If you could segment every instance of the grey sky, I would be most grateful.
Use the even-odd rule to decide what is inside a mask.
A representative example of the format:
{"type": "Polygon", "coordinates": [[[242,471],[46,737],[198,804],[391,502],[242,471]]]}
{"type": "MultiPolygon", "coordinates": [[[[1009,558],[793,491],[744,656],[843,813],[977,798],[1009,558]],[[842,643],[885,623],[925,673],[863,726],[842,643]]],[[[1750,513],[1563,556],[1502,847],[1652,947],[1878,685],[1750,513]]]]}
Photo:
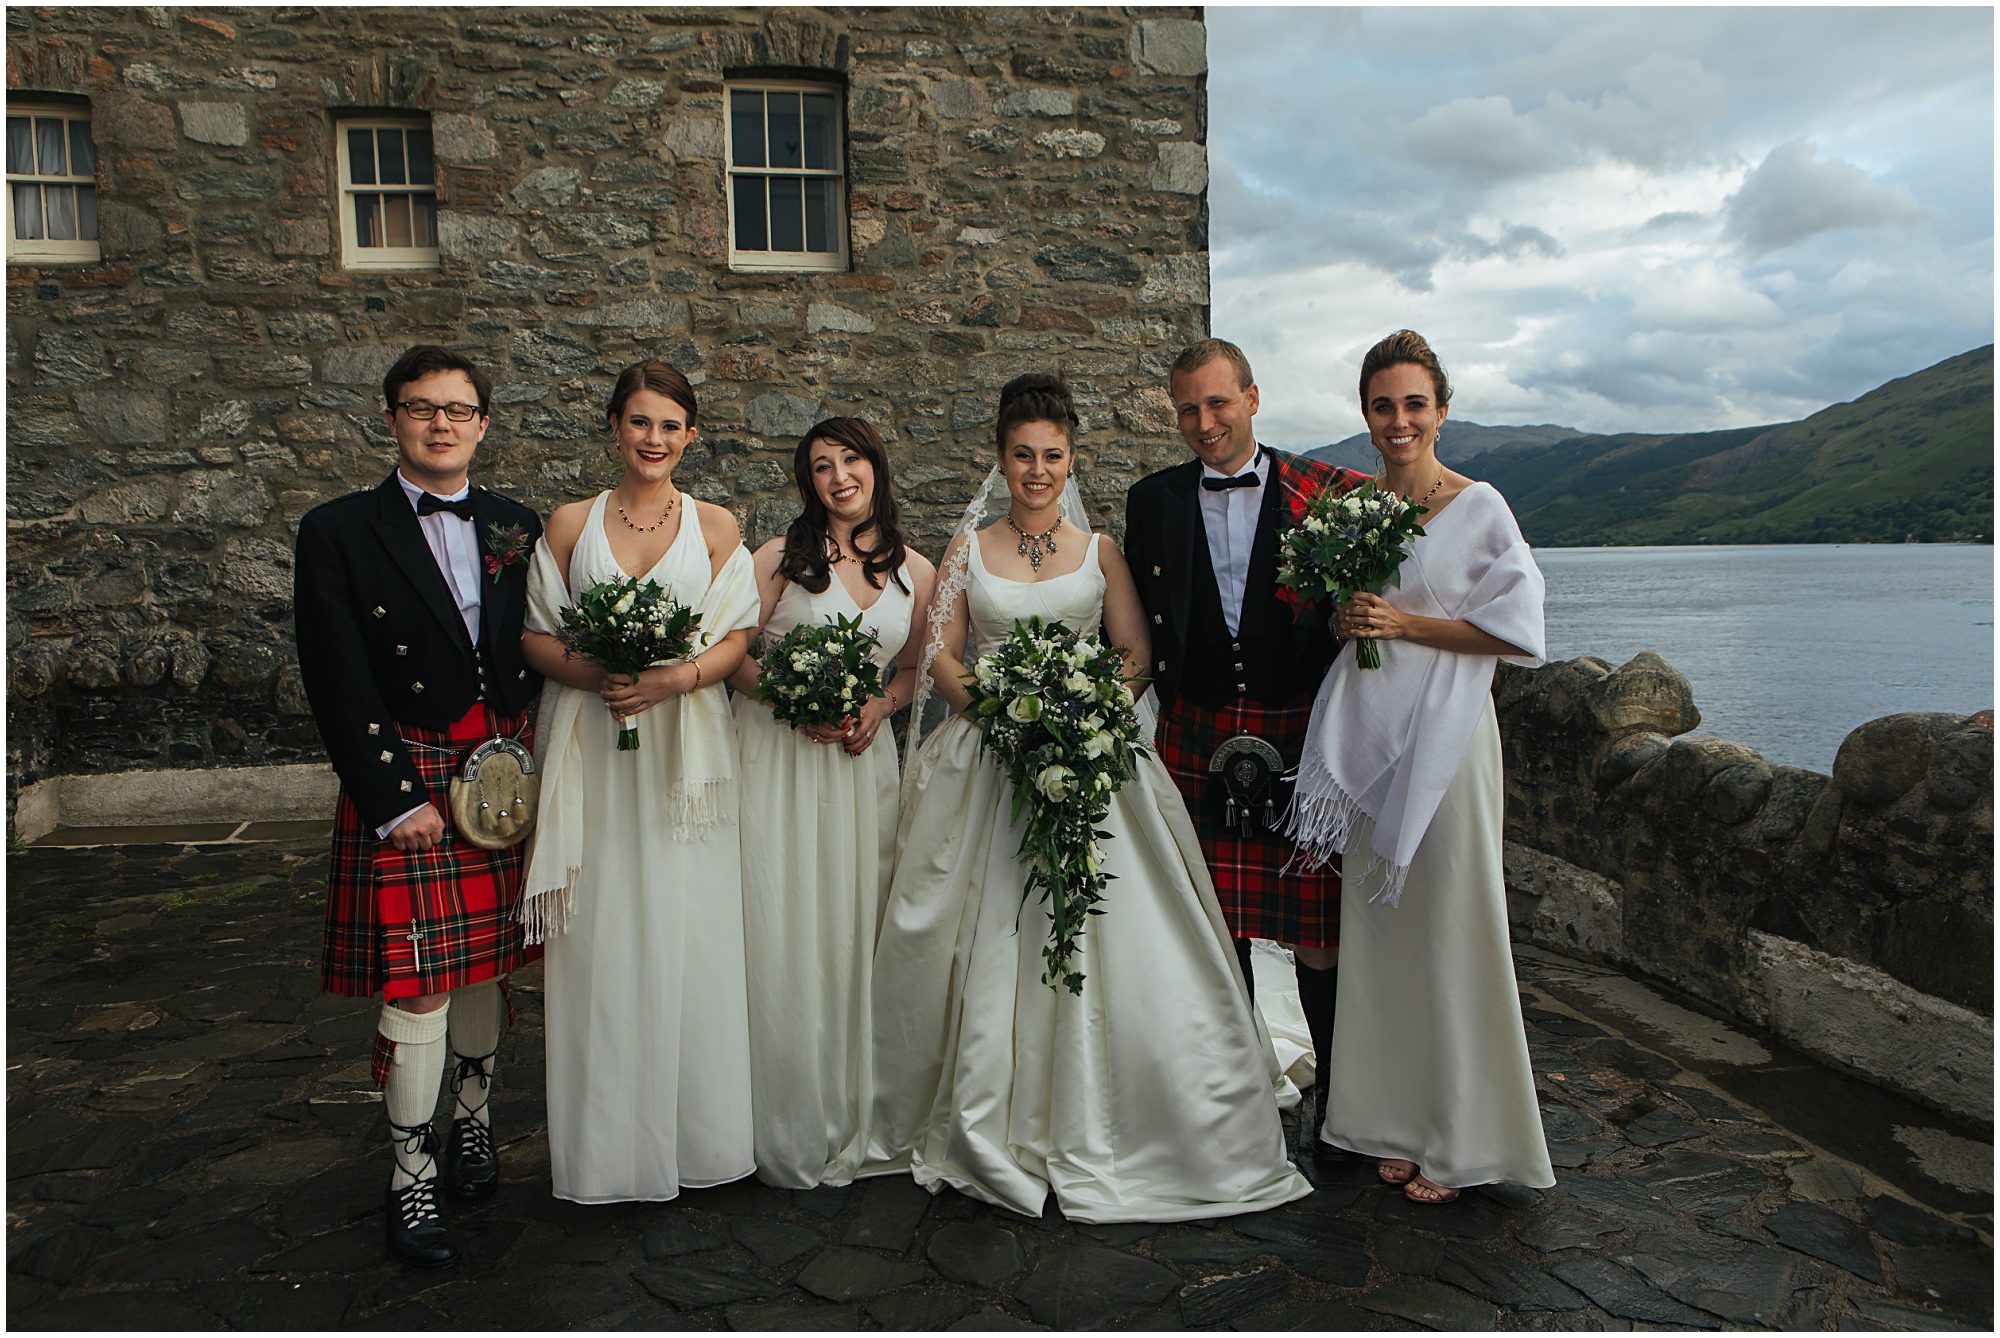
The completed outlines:
{"type": "Polygon", "coordinates": [[[1362,352],[1384,333],[1408,325],[1431,339],[1455,381],[1454,412],[1481,423],[1559,423],[1597,432],[1698,430],[1794,419],[1993,339],[1993,11],[1988,8],[1247,8],[1209,7],[1213,330],[1245,346],[1262,389],[1259,435],[1274,444],[1308,448],[1361,430],[1354,380],[1362,352]]]}

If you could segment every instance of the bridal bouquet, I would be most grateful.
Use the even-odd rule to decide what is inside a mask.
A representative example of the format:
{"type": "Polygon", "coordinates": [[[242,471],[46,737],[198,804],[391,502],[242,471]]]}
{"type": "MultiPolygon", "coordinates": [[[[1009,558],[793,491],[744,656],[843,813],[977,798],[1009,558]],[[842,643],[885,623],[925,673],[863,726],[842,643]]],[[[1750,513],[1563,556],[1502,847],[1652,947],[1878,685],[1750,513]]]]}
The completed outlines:
{"type": "MultiPolygon", "coordinates": [[[[582,591],[575,604],[560,609],[557,636],[568,654],[592,661],[612,673],[634,677],[655,664],[679,660],[691,651],[701,615],[678,603],[656,580],[625,579],[599,582],[582,591]]],[[[622,723],[617,742],[618,751],[636,751],[640,746],[636,723],[629,719],[622,723]]]]}
{"type": "MultiPolygon", "coordinates": [[[[1418,521],[1429,508],[1376,487],[1371,479],[1346,492],[1322,491],[1312,500],[1303,517],[1281,535],[1279,584],[1311,600],[1330,597],[1341,603],[1364,591],[1378,594],[1396,578],[1411,539],[1425,534],[1418,521]]],[[[1361,669],[1377,669],[1381,664],[1379,647],[1373,639],[1356,640],[1356,661],[1361,669]]]]}
{"type": "Polygon", "coordinates": [[[835,615],[819,626],[800,624],[784,634],[763,654],[758,693],[770,705],[774,719],[789,724],[832,724],[857,715],[867,701],[882,694],[883,686],[875,655],[881,646],[877,635],[864,629],[859,614],[851,619],[835,615]]]}
{"type": "Polygon", "coordinates": [[[1060,624],[1033,617],[1016,623],[1009,638],[974,664],[967,685],[971,698],[967,713],[982,729],[981,746],[1003,760],[1014,788],[1012,822],[1025,825],[1017,854],[1029,865],[1023,900],[1041,889],[1050,906],[1051,942],[1042,950],[1047,966],[1043,983],[1080,994],[1084,976],[1072,968],[1073,954],[1087,915],[1103,913],[1097,907],[1110,876],[1102,872],[1095,842],[1114,793],[1134,774],[1135,758],[1143,753],[1132,691],[1123,680],[1122,652],[1060,624]]]}

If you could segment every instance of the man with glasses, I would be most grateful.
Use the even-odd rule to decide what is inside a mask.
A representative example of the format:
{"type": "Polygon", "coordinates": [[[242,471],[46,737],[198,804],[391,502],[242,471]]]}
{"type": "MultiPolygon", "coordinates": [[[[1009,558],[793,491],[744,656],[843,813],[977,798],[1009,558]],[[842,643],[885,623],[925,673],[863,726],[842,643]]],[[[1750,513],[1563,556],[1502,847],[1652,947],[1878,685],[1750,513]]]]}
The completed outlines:
{"type": "Polygon", "coordinates": [[[385,423],[397,446],[398,466],[379,486],[323,504],[302,518],[297,541],[294,602],[301,677],[341,787],[334,821],[321,987],[356,997],[383,996],[373,1070],[389,1118],[394,1164],[388,1195],[387,1244],[396,1258],[421,1267],[448,1267],[459,1253],[436,1205],[440,1143],[432,1125],[448,1044],[452,1057],[453,1119],[443,1172],[445,1187],[461,1197],[482,1198],[495,1190],[499,1172],[488,1112],[506,974],[533,956],[516,921],[525,847],[486,851],[466,841],[450,822],[446,788],[468,748],[494,736],[528,741],[526,710],[542,682],[520,655],[529,558],[542,528],[534,511],[468,482],[468,468],[489,424],[490,380],[465,357],[434,345],[406,352],[384,377],[385,423]]]}

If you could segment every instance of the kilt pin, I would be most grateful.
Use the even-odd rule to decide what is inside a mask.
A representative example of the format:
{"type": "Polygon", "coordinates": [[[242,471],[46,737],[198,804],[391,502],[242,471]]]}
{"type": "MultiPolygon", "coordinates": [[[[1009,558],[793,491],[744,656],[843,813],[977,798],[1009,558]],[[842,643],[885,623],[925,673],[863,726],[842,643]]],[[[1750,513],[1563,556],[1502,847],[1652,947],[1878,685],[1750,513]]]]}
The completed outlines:
{"type": "MultiPolygon", "coordinates": [[[[1209,762],[1217,746],[1234,735],[1252,734],[1275,747],[1289,770],[1300,758],[1313,699],[1338,646],[1328,630],[1328,607],[1308,604],[1277,586],[1278,537],[1323,489],[1353,487],[1364,476],[1261,446],[1269,463],[1236,633],[1224,621],[1199,500],[1202,465],[1195,458],[1144,478],[1127,492],[1126,551],[1153,639],[1153,679],[1161,707],[1155,747],[1187,804],[1226,920],[1237,939],[1266,938],[1298,946],[1332,949],[1337,946],[1340,881],[1337,861],[1319,869],[1292,868],[1295,846],[1256,815],[1248,827],[1226,823],[1221,782],[1210,775],[1209,762]]],[[[1281,817],[1290,791],[1284,785],[1273,807],[1281,817]]]]}

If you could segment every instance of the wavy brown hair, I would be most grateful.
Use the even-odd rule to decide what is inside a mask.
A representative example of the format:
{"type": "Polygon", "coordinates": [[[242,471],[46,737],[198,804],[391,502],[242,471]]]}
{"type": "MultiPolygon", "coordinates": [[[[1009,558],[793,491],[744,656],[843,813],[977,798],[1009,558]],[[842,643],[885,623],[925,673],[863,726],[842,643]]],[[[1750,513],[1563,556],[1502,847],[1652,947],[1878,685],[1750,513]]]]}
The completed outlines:
{"type": "Polygon", "coordinates": [[[870,515],[855,527],[849,542],[870,587],[881,589],[885,572],[904,592],[910,590],[902,574],[905,550],[886,449],[872,426],[858,417],[833,417],[816,424],[799,441],[794,454],[794,475],[803,510],[788,528],[778,570],[781,576],[815,594],[826,591],[832,575],[828,558],[829,514],[812,478],[812,444],[824,440],[855,451],[871,464],[874,482],[870,515]],[[872,537],[872,544],[864,544],[864,537],[872,537]]]}

